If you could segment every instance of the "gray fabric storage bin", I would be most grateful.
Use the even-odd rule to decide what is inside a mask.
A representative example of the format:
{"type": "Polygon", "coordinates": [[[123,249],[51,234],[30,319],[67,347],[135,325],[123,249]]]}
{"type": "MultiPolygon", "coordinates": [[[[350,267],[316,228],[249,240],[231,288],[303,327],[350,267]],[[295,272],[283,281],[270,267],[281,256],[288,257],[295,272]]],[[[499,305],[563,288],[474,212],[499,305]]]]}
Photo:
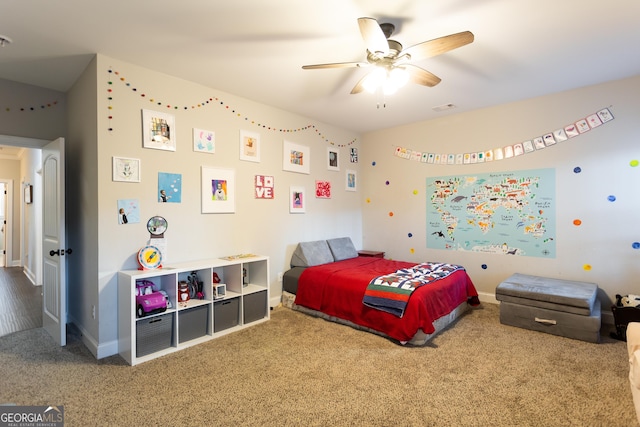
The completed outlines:
{"type": "Polygon", "coordinates": [[[209,324],[210,320],[209,313],[210,305],[203,305],[197,307],[181,310],[178,317],[178,341],[181,343],[210,334],[210,328],[209,324]]]}
{"type": "Polygon", "coordinates": [[[546,333],[584,341],[596,343],[600,342],[601,314],[600,302],[596,301],[591,315],[587,316],[535,307],[514,304],[507,302],[501,302],[500,307],[500,322],[503,324],[546,333]]]}
{"type": "Polygon", "coordinates": [[[262,319],[267,315],[267,291],[265,290],[243,296],[243,323],[245,324],[262,319]]]}
{"type": "Polygon", "coordinates": [[[593,283],[572,281],[520,274],[515,273],[497,286],[496,291],[496,298],[500,303],[500,321],[504,324],[590,342],[600,342],[601,312],[600,303],[597,299],[598,286],[593,283]]]}
{"type": "Polygon", "coordinates": [[[228,299],[214,302],[214,332],[218,332],[239,325],[239,297],[228,299]]]}
{"type": "Polygon", "coordinates": [[[598,286],[593,283],[564,280],[516,273],[505,280],[496,288],[496,298],[501,301],[505,301],[513,303],[585,315],[589,315],[596,299],[598,286]]]}
{"type": "Polygon", "coordinates": [[[174,313],[167,313],[167,314],[145,318],[136,321],[136,357],[140,357],[169,348],[173,346],[174,318],[174,313]]]}

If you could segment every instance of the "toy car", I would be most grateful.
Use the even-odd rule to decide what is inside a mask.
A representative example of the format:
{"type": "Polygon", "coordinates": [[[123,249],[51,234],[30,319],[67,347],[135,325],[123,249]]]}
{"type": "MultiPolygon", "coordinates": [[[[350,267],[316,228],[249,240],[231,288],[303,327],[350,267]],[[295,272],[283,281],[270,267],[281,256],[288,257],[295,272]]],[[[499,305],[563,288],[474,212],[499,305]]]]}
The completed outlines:
{"type": "Polygon", "coordinates": [[[155,284],[148,280],[136,280],[136,290],[135,295],[136,295],[137,317],[143,317],[148,315],[166,311],[167,307],[167,300],[164,294],[159,291],[154,290],[155,284]]]}

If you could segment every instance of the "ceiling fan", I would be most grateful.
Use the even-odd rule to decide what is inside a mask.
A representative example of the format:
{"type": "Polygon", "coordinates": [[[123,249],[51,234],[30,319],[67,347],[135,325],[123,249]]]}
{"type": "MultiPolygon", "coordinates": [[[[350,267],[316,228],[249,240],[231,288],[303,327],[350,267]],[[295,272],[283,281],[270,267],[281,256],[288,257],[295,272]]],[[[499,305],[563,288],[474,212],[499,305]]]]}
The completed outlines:
{"type": "Polygon", "coordinates": [[[431,87],[436,85],[442,80],[435,75],[411,63],[441,54],[473,42],[474,38],[473,33],[466,31],[438,38],[420,43],[403,50],[403,45],[394,40],[389,39],[395,29],[395,25],[388,23],[379,24],[374,18],[363,17],[358,19],[359,28],[367,50],[366,62],[353,62],[304,65],[303,69],[341,68],[375,66],[373,70],[358,81],[351,91],[351,94],[357,94],[366,89],[372,92],[379,88],[387,94],[392,93],[409,80],[416,84],[431,87]]]}

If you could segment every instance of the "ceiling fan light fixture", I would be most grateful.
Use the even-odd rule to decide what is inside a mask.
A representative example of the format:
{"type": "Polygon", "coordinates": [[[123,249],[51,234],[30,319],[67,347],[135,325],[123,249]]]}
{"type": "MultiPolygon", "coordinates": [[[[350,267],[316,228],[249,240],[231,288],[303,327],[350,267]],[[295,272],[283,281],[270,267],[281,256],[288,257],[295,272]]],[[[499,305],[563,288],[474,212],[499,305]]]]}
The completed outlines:
{"type": "Polygon", "coordinates": [[[386,79],[383,84],[382,86],[382,90],[385,96],[386,95],[392,95],[396,93],[399,88],[395,85],[391,79],[386,79]]]}
{"type": "Polygon", "coordinates": [[[406,85],[409,80],[409,73],[404,68],[396,67],[389,72],[389,76],[388,80],[398,89],[406,85]]]}
{"type": "Polygon", "coordinates": [[[377,89],[383,85],[387,77],[386,69],[380,67],[376,67],[373,71],[368,74],[362,83],[362,85],[367,92],[371,93],[375,93],[377,89]]]}

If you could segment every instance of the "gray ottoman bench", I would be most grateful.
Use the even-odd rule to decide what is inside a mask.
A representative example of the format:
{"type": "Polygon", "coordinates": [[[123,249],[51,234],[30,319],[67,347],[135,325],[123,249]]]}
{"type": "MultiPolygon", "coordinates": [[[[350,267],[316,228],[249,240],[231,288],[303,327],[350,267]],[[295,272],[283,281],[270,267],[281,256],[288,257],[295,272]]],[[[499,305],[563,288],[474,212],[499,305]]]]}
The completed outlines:
{"type": "Polygon", "coordinates": [[[515,273],[497,286],[496,291],[496,298],[500,303],[500,322],[504,324],[595,343],[600,342],[601,312],[600,302],[597,298],[598,285],[591,283],[563,280],[515,273]]]}

